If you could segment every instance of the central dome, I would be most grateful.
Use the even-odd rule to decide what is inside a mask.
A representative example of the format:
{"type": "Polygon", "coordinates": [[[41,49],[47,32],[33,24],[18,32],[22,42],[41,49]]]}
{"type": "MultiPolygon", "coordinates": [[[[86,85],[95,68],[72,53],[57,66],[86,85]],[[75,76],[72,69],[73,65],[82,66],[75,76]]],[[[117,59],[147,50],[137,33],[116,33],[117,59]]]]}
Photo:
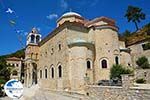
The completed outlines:
{"type": "Polygon", "coordinates": [[[75,16],[73,15],[77,16],[82,17],[81,15],[75,12],[68,12],[64,14],[63,13],[62,17],[71,16],[75,16]]]}
{"type": "Polygon", "coordinates": [[[61,25],[65,22],[81,22],[79,23],[83,22],[84,18],[79,14],[75,12],[67,12],[63,14],[57,21],[57,27],[61,25]]]}

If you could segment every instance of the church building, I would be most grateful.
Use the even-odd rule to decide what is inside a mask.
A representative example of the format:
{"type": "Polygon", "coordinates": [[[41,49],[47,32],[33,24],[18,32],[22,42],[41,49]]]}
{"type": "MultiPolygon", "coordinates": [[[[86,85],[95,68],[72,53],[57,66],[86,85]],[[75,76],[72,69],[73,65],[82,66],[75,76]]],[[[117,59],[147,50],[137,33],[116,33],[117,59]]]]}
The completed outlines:
{"type": "Polygon", "coordinates": [[[79,14],[74,12],[67,12],[60,17],[57,21],[57,25],[55,29],[45,37],[41,40],[41,35],[37,29],[33,28],[31,32],[28,34],[27,39],[26,49],[25,56],[25,85],[29,87],[37,83],[40,87],[52,90],[58,90],[63,91],[67,90],[74,91],[82,91],[86,84],[96,84],[100,80],[110,80],[110,68],[115,64],[121,64],[128,67],[132,66],[132,62],[130,53],[130,49],[125,47],[124,41],[120,41],[118,37],[118,28],[114,20],[110,18],[104,17],[99,17],[92,20],[88,20],[79,14]]]}

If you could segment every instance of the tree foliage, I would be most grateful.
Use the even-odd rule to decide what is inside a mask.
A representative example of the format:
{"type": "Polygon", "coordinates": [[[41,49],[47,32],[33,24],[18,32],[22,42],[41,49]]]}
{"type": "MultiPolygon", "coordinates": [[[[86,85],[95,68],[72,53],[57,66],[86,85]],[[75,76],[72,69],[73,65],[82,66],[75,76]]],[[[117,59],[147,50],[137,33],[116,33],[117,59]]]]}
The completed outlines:
{"type": "Polygon", "coordinates": [[[149,50],[150,48],[150,42],[147,43],[142,45],[143,49],[145,50],[149,50]]]}
{"type": "Polygon", "coordinates": [[[25,56],[25,51],[24,53],[25,49],[20,49],[22,50],[19,50],[13,53],[1,56],[0,57],[1,58],[16,57],[19,58],[24,58],[25,56]]]}
{"type": "Polygon", "coordinates": [[[124,30],[126,31],[122,33],[123,38],[124,37],[128,37],[131,36],[132,33],[128,30],[124,30]]]}
{"type": "Polygon", "coordinates": [[[14,53],[13,53],[6,55],[0,56],[0,84],[1,84],[9,80],[11,71],[12,69],[12,67],[7,65],[6,62],[6,60],[5,59],[9,57],[13,57],[24,58],[25,57],[25,53],[24,50],[26,49],[22,49],[20,50],[19,50],[14,53]]]}
{"type": "Polygon", "coordinates": [[[137,65],[141,68],[146,69],[150,68],[150,65],[148,59],[144,56],[143,56],[139,58],[138,59],[136,62],[137,65]]]}
{"type": "Polygon", "coordinates": [[[133,72],[129,69],[125,68],[121,65],[113,65],[110,71],[110,78],[112,79],[116,79],[117,78],[121,79],[121,75],[124,74],[131,74],[133,72]]]}
{"type": "Polygon", "coordinates": [[[128,22],[132,21],[135,25],[137,30],[138,30],[138,25],[136,25],[142,21],[140,20],[144,20],[145,18],[145,14],[143,13],[141,8],[136,7],[132,6],[128,6],[128,8],[126,12],[125,16],[128,20],[128,22]]]}
{"type": "Polygon", "coordinates": [[[10,77],[10,71],[6,63],[5,59],[1,58],[0,59],[0,82],[8,81],[10,77]]]}

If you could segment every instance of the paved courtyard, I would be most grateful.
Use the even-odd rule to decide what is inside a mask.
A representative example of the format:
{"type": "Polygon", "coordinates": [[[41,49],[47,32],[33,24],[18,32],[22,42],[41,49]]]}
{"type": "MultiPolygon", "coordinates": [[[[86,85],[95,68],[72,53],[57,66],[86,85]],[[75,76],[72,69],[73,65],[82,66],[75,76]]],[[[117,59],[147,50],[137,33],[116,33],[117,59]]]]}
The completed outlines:
{"type": "MultiPolygon", "coordinates": [[[[24,88],[23,96],[18,100],[88,100],[83,98],[85,97],[83,96],[76,95],[66,94],[68,93],[53,92],[46,90],[41,90],[38,86],[34,86],[30,88],[24,88]]],[[[0,100],[13,100],[8,97],[2,97],[4,98],[0,98],[0,100]]]]}

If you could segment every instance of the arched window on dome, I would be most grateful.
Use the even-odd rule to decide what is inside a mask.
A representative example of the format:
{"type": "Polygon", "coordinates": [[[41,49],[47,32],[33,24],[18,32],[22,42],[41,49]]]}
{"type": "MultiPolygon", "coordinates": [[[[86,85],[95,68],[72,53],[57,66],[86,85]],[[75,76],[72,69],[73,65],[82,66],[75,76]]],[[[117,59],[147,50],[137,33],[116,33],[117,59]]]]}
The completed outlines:
{"type": "Polygon", "coordinates": [[[103,59],[101,62],[102,69],[103,68],[107,68],[107,60],[103,59]]]}

